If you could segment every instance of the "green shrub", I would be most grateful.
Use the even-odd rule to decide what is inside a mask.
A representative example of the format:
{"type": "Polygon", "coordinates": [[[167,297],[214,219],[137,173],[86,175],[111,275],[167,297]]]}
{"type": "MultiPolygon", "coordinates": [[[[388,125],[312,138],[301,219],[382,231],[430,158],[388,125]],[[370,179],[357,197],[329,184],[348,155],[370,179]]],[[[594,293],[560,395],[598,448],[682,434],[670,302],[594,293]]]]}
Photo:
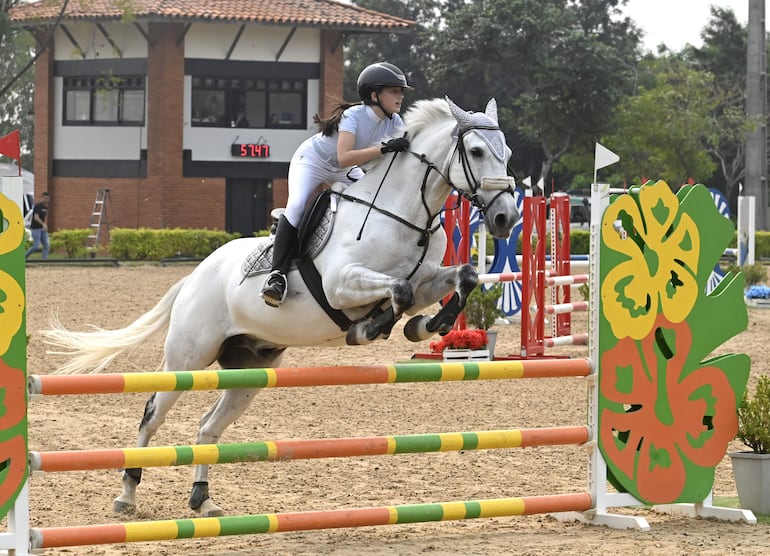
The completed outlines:
{"type": "Polygon", "coordinates": [[[757,259],[770,258],[770,232],[766,231],[755,231],[755,255],[757,259]]]}
{"type": "Polygon", "coordinates": [[[493,326],[497,318],[503,316],[503,312],[498,307],[498,301],[502,294],[502,285],[499,283],[495,283],[489,289],[485,290],[482,284],[477,285],[468,298],[464,311],[467,323],[477,328],[486,330],[493,326]]]}
{"type": "Polygon", "coordinates": [[[738,412],[738,430],[737,437],[755,453],[770,453],[770,376],[761,376],[758,381],[753,398],[749,399],[748,392],[744,392],[743,400],[738,412]]]}
{"type": "Polygon", "coordinates": [[[734,263],[727,265],[726,270],[734,274],[741,272],[743,273],[745,280],[746,287],[765,282],[767,279],[767,271],[763,264],[759,262],[756,262],[752,265],[745,265],[741,267],[734,263]]]}
{"type": "Polygon", "coordinates": [[[90,229],[73,229],[69,230],[61,230],[50,234],[50,252],[65,252],[68,258],[84,258],[86,254],[86,244],[91,233],[90,229]]]}
{"type": "Polygon", "coordinates": [[[581,294],[584,301],[589,301],[590,299],[590,288],[588,283],[584,283],[579,286],[578,291],[581,294]]]}
{"type": "Polygon", "coordinates": [[[141,228],[137,229],[115,228],[110,231],[110,242],[108,248],[111,256],[123,260],[158,260],[166,258],[182,257],[201,258],[206,257],[217,248],[227,242],[240,236],[239,235],[217,230],[175,229],[157,229],[141,228]]]}
{"type": "Polygon", "coordinates": [[[589,254],[590,250],[590,232],[586,230],[572,230],[570,234],[570,248],[571,254],[589,254]]]}

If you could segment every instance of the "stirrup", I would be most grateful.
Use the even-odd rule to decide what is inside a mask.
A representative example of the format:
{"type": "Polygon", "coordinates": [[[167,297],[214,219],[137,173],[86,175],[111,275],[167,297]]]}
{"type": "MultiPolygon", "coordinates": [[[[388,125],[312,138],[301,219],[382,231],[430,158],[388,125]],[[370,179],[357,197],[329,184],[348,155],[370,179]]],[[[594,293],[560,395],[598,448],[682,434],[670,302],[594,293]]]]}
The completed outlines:
{"type": "Polygon", "coordinates": [[[266,304],[272,307],[279,307],[286,297],[288,289],[285,275],[278,270],[274,270],[269,274],[261,291],[260,295],[264,300],[266,304]]]}

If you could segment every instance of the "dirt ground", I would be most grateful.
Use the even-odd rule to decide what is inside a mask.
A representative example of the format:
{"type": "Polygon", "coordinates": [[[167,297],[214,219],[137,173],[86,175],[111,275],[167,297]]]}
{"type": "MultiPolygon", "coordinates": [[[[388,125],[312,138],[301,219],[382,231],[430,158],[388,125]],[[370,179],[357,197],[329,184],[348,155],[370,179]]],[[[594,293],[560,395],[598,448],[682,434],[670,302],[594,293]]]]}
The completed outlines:
{"type": "MultiPolygon", "coordinates": [[[[619,530],[560,522],[546,515],[379,527],[71,548],[47,551],[55,554],[160,555],[334,554],[339,555],[392,554],[550,555],[616,553],[681,555],[766,554],[770,543],[770,524],[750,525],[669,516],[638,508],[617,510],[644,516],[651,524],[651,531],[619,530]]],[[[212,498],[232,515],[580,492],[586,490],[587,460],[585,450],[577,446],[222,465],[213,467],[210,476],[212,498]]],[[[327,437],[381,435],[585,424],[586,392],[584,379],[530,380],[281,389],[269,389],[259,395],[249,412],[226,432],[224,442],[327,437]]],[[[152,306],[175,281],[192,270],[190,266],[101,268],[34,266],[27,269],[29,354],[28,373],[47,374],[62,360],[49,354],[36,331],[46,327],[53,312],[71,329],[83,329],[89,323],[108,328],[122,328],[152,306]]],[[[31,482],[32,526],[58,526],[196,517],[186,506],[193,475],[190,466],[147,469],[138,492],[138,514],[128,518],[112,514],[112,501],[120,492],[119,470],[35,475],[31,482]]],[[[42,397],[31,400],[29,411],[30,450],[39,451],[133,446],[147,394],[122,395],[42,397]]],[[[428,342],[413,344],[405,340],[398,324],[390,340],[363,347],[290,349],[284,359],[286,366],[387,363],[409,359],[414,352],[428,352],[428,342]]],[[[199,418],[216,398],[216,392],[185,392],[152,445],[194,444],[199,418]]],[[[749,329],[723,347],[725,352],[746,352],[752,357],[752,382],[761,374],[770,375],[769,310],[749,309],[749,329]]],[[[116,361],[110,372],[156,370],[161,358],[161,340],[116,361]]],[[[717,497],[737,496],[728,456],[717,469],[714,491],[717,497]]],[[[518,353],[520,328],[515,324],[499,327],[498,353],[518,353]]],[[[557,348],[549,353],[584,356],[587,348],[557,348]]],[[[585,317],[574,318],[573,331],[586,331],[585,317]]],[[[729,448],[743,450],[736,441],[729,448]]]]}

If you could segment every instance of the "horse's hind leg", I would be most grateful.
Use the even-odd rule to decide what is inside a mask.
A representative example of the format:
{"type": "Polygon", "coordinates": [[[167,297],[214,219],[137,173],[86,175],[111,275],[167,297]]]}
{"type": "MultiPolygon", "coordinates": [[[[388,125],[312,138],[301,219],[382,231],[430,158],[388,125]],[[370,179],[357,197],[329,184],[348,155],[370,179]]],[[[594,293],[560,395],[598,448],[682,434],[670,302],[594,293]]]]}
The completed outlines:
{"type": "MultiPolygon", "coordinates": [[[[200,420],[200,430],[196,444],[213,444],[218,443],[227,427],[238,419],[247,409],[260,389],[225,390],[217,400],[200,420]]],[[[194,481],[190,496],[189,503],[190,508],[204,517],[216,517],[224,515],[223,510],[213,502],[209,496],[208,479],[209,465],[202,464],[196,466],[194,481]]]]}
{"type": "MultiPolygon", "coordinates": [[[[136,447],[146,447],[165,420],[168,412],[178,399],[182,392],[172,392],[153,393],[146,404],[144,414],[139,429],[136,447]]],[[[122,493],[114,502],[114,511],[118,513],[133,513],[136,508],[136,488],[141,481],[142,473],[142,468],[128,468],[124,470],[122,481],[122,493]]]]}
{"type": "MultiPolygon", "coordinates": [[[[224,391],[217,400],[200,420],[200,427],[197,444],[211,444],[219,442],[226,428],[240,417],[247,409],[260,389],[239,389],[224,391]]],[[[284,349],[256,349],[253,340],[246,337],[233,337],[226,341],[219,362],[222,367],[231,369],[274,366],[279,365],[284,349]]],[[[190,508],[199,513],[204,517],[216,517],[224,515],[223,510],[212,501],[209,495],[208,479],[209,465],[201,464],[196,466],[194,480],[189,501],[190,508]]]]}

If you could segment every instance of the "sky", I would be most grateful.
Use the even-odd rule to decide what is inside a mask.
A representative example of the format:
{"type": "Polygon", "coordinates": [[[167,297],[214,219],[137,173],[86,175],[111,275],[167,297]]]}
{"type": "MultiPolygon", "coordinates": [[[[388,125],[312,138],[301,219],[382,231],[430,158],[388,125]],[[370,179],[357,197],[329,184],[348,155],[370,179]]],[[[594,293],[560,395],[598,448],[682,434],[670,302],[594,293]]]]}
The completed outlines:
{"type": "MultiPolygon", "coordinates": [[[[725,8],[732,8],[739,23],[746,25],[748,20],[748,8],[749,0],[628,0],[623,13],[634,20],[640,28],[645,31],[644,44],[649,51],[656,52],[657,45],[664,42],[672,52],[679,50],[687,43],[697,46],[701,46],[700,32],[706,24],[710,15],[709,5],[714,5],[725,8]]],[[[766,10],[770,1],[766,0],[766,10]]]]}

